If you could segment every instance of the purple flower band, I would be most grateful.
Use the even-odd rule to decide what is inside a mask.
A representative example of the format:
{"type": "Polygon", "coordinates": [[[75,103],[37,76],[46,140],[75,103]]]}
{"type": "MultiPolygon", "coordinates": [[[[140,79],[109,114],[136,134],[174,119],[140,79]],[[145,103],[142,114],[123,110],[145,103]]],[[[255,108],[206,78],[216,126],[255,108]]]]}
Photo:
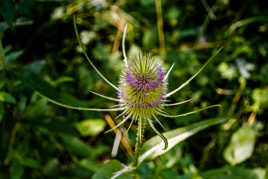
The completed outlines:
{"type": "Polygon", "coordinates": [[[157,71],[157,77],[155,78],[143,76],[135,76],[131,70],[132,69],[128,69],[125,76],[125,81],[132,87],[133,87],[138,90],[146,92],[147,91],[151,89],[155,89],[156,88],[163,83],[163,81],[165,74],[160,66],[159,68],[158,66],[157,71]]]}

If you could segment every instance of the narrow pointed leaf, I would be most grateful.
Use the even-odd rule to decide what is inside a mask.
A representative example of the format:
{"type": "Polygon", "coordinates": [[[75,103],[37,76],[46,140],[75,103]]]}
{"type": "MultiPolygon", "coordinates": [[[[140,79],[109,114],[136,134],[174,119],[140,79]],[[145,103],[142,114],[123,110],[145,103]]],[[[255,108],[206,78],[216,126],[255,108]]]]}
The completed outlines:
{"type": "Polygon", "coordinates": [[[141,150],[140,155],[138,160],[139,164],[143,161],[146,160],[151,160],[158,156],[159,156],[165,153],[171,149],[176,145],[187,138],[193,135],[202,130],[214,125],[228,121],[231,118],[223,117],[221,118],[216,118],[203,121],[184,127],[179,128],[163,133],[163,135],[167,138],[168,142],[168,148],[165,150],[163,150],[164,146],[164,142],[163,141],[159,136],[155,136],[148,140],[143,146],[141,150]]]}

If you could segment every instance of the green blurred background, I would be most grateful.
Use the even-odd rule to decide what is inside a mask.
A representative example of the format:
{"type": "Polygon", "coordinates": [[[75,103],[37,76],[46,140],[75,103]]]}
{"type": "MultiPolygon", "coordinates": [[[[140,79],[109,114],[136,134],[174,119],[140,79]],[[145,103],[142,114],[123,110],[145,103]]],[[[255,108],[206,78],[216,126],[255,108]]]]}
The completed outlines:
{"type": "MultiPolygon", "coordinates": [[[[177,119],[159,118],[169,130],[191,124],[205,119],[226,116],[234,118],[226,123],[203,131],[178,145],[169,152],[153,161],[142,164],[138,170],[140,178],[171,178],[186,179],[190,178],[219,179],[264,179],[266,174],[268,157],[268,129],[267,125],[268,107],[268,7],[264,1],[258,0],[214,0],[187,0],[139,0],[1,0],[0,7],[0,179],[35,178],[91,178],[107,160],[112,159],[111,154],[115,133],[103,134],[104,131],[110,128],[106,123],[116,118],[117,112],[86,112],[67,109],[52,104],[37,94],[36,89],[50,90],[45,85],[53,86],[64,101],[90,107],[99,108],[111,107],[114,103],[92,95],[89,90],[117,98],[117,92],[101,80],[85,59],[75,37],[72,18],[76,13],[80,36],[90,58],[108,79],[117,84],[124,65],[121,49],[121,41],[124,24],[129,24],[126,42],[127,56],[134,59],[139,52],[149,53],[162,60],[166,69],[175,63],[175,67],[169,78],[169,90],[174,89],[185,81],[199,69],[219,46],[224,46],[224,50],[219,54],[192,83],[171,98],[173,102],[193,98],[191,103],[167,109],[170,114],[184,113],[213,104],[222,104],[222,109],[210,109],[200,113],[177,119]]],[[[130,150],[122,145],[116,158],[125,164],[131,161],[130,150]]],[[[135,125],[129,133],[129,145],[135,146],[135,125]]],[[[144,135],[147,140],[155,134],[149,128],[144,135]]]]}

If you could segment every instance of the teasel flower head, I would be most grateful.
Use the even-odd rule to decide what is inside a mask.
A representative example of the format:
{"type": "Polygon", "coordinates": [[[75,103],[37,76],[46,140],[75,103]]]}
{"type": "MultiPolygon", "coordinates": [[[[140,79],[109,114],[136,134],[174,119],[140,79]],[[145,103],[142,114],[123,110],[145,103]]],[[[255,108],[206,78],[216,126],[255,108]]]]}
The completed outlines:
{"type": "Polygon", "coordinates": [[[118,95],[119,97],[121,106],[125,108],[125,115],[130,117],[136,121],[139,120],[152,119],[153,115],[155,115],[156,111],[162,108],[163,101],[167,91],[167,83],[165,79],[165,74],[163,68],[160,62],[157,62],[154,58],[149,55],[140,55],[130,60],[128,65],[122,73],[120,79],[118,95]]]}

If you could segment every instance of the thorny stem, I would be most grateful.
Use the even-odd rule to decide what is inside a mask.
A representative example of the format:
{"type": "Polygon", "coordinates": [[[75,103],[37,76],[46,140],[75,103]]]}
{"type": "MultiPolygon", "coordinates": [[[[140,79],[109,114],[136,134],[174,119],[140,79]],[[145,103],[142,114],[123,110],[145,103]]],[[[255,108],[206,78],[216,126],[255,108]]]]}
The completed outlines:
{"type": "Polygon", "coordinates": [[[138,126],[136,140],[135,151],[134,158],[135,156],[134,161],[134,166],[137,166],[138,164],[138,158],[139,154],[142,144],[144,136],[144,133],[146,125],[146,120],[142,119],[139,119],[138,122],[138,126]]]}

